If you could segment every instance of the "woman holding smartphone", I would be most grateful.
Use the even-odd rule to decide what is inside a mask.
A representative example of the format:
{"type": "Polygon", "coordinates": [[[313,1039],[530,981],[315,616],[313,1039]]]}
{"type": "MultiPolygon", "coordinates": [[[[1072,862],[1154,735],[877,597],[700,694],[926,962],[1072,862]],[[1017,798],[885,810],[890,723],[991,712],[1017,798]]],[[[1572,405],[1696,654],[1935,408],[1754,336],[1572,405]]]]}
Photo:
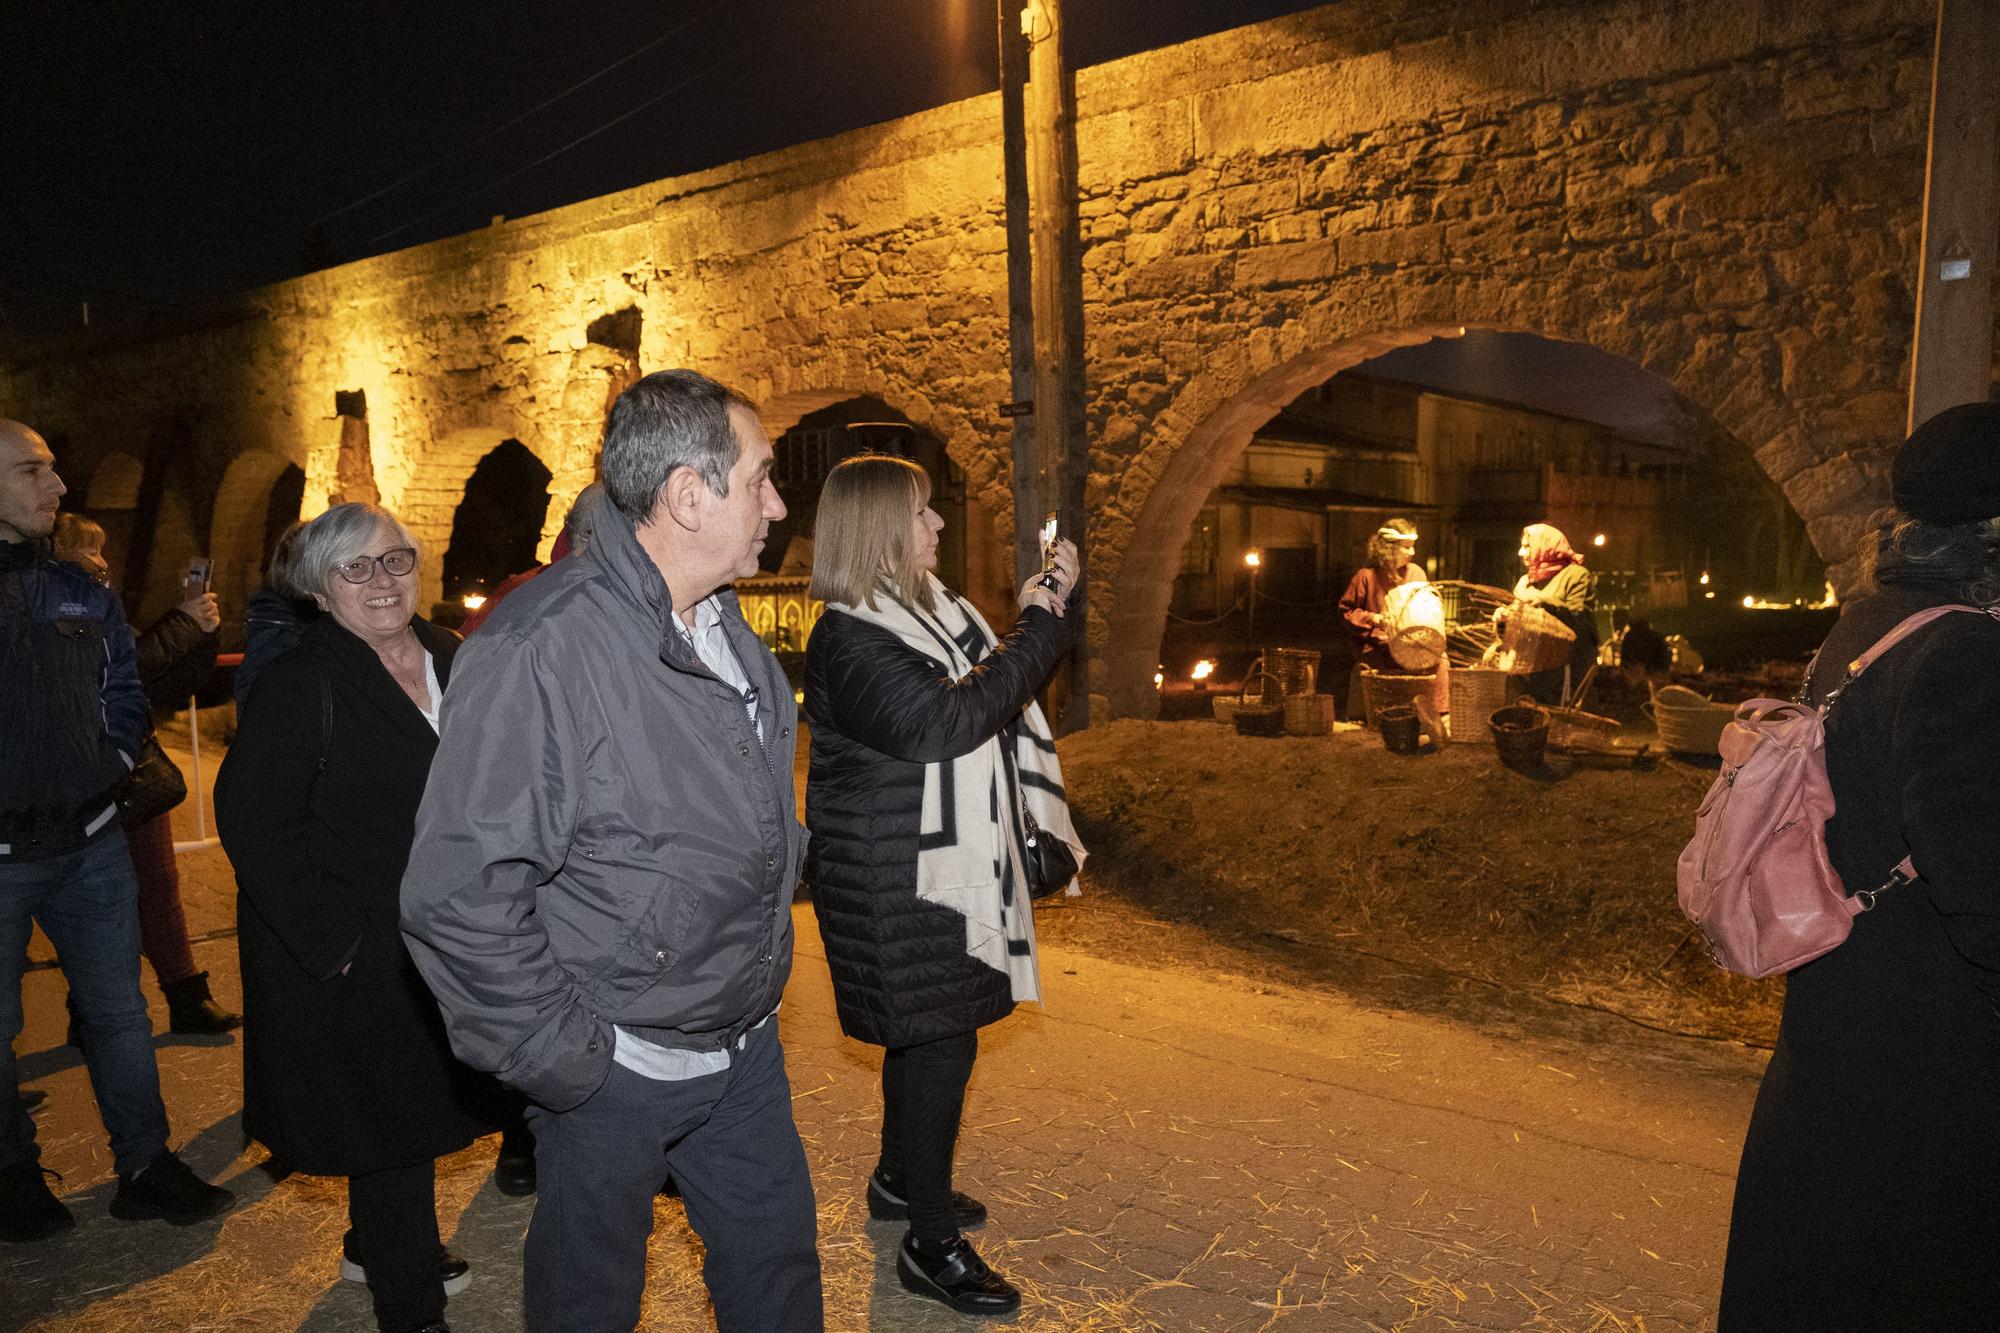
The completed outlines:
{"type": "Polygon", "coordinates": [[[1050,568],[1019,591],[1020,615],[1004,636],[996,636],[978,611],[934,577],[942,519],[930,508],[930,478],[918,464],[899,458],[864,454],[832,469],[819,502],[811,592],[827,605],[808,643],[804,707],[812,729],[807,801],[813,898],[845,1033],[884,1048],[881,1156],[866,1189],[871,1217],[908,1222],[896,1259],[902,1285],[963,1313],[1001,1316],[1019,1308],[1019,1290],[986,1265],[961,1232],[984,1224],[986,1207],[952,1187],[953,1152],[980,1028],[1006,1016],[1018,1000],[1040,1000],[1024,839],[1025,819],[1081,852],[1069,817],[1053,740],[1034,696],[1070,644],[1077,611],[1066,603],[1078,572],[1074,544],[1054,541],[1050,568]]]}

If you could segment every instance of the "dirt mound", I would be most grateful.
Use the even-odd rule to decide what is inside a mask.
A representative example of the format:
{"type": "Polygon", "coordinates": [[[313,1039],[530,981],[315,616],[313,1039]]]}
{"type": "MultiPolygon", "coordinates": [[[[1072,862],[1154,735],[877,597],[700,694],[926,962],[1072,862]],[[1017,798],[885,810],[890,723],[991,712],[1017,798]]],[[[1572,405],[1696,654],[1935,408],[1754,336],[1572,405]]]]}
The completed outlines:
{"type": "MultiPolygon", "coordinates": [[[[1514,992],[1615,1012],[1650,1026],[1767,1045],[1775,1033],[1783,985],[1732,977],[1713,965],[1676,907],[1673,865],[1714,771],[1668,761],[1647,769],[1579,767],[1546,781],[1502,768],[1490,746],[1462,745],[1415,758],[1390,755],[1370,732],[1319,738],[1245,738],[1218,724],[1121,721],[1065,739],[1061,752],[1073,811],[1091,853],[1086,888],[1127,902],[1136,952],[1158,947],[1160,923],[1188,924],[1233,947],[1263,939],[1284,944],[1284,969],[1336,981],[1363,955],[1462,984],[1469,979],[1514,992]]],[[[1085,932],[1101,935],[1119,913],[1099,910],[1085,932]]]]}

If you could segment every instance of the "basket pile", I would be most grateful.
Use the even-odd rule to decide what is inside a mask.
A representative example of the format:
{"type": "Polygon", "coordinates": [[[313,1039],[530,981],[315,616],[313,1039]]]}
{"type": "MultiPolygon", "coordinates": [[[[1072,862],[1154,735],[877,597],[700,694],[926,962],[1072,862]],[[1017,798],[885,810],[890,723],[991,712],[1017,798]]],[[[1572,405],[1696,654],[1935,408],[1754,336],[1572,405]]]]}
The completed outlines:
{"type": "Polygon", "coordinates": [[[1734,705],[1715,703],[1706,696],[1684,686],[1670,685],[1657,689],[1642,709],[1655,723],[1663,748],[1676,753],[1711,755],[1717,754],[1722,732],[1736,712],[1734,705]]]}

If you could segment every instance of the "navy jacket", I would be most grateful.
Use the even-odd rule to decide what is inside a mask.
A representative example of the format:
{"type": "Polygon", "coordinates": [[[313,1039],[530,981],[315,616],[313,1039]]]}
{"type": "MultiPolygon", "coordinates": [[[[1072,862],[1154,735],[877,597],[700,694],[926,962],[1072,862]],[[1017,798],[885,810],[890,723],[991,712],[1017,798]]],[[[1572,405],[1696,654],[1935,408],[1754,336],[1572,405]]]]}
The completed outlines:
{"type": "Polygon", "coordinates": [[[83,829],[110,805],[110,795],[151,730],[151,715],[137,672],[133,635],[116,596],[77,566],[50,558],[45,542],[0,544],[0,698],[9,702],[0,719],[0,840],[12,860],[57,855],[81,845],[83,829]]]}

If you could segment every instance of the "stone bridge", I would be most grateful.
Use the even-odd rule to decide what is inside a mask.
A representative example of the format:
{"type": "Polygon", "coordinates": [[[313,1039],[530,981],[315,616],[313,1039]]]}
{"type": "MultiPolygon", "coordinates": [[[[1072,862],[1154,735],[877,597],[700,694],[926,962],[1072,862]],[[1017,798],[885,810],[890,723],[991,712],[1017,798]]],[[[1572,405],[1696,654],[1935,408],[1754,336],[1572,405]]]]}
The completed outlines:
{"type": "MultiPolygon", "coordinates": [[[[1464,5],[1344,3],[1080,71],[1078,89],[1090,428],[1091,688],[1103,716],[1145,714],[1173,576],[1190,519],[1262,422],[1300,391],[1391,347],[1477,326],[1589,343],[1658,375],[1740,441],[1783,488],[1839,576],[1885,486],[1887,447],[1901,436],[1920,222],[1934,4],[1927,0],[1497,0],[1464,5]]],[[[738,385],[761,402],[773,435],[808,412],[865,394],[934,434],[969,475],[974,596],[1003,601],[1008,567],[1007,364],[998,100],[991,96],[288,281],[151,339],[32,345],[0,363],[0,412],[36,423],[55,441],[85,506],[132,509],[130,541],[156,555],[143,592],[158,607],[185,551],[212,546],[227,592],[255,579],[271,489],[303,471],[303,512],[374,486],[427,543],[429,594],[463,486],[479,459],[507,438],[523,442],[551,471],[548,533],[590,476],[606,401],[643,368],[690,364],[738,385]]]]}

